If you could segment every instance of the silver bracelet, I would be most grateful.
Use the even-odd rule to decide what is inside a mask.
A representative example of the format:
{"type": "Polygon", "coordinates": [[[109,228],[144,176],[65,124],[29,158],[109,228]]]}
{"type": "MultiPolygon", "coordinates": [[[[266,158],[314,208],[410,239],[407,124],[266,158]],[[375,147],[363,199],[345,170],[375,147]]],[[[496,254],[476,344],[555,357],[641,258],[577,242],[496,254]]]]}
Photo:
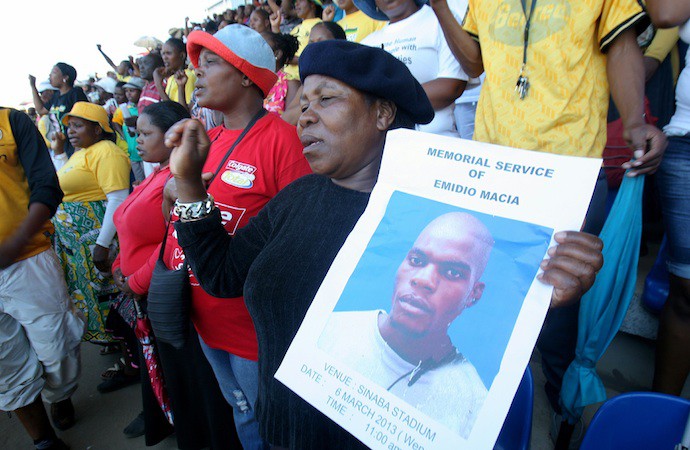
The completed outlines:
{"type": "Polygon", "coordinates": [[[178,216],[181,221],[192,221],[204,218],[211,214],[215,206],[213,197],[209,194],[208,194],[206,199],[195,202],[186,203],[176,200],[173,211],[178,216]]]}

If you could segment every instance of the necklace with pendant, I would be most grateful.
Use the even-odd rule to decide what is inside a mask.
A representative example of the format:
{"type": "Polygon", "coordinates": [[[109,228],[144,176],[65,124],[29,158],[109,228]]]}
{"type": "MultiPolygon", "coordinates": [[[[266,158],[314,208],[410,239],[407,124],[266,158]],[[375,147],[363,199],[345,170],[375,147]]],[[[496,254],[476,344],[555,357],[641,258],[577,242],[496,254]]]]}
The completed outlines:
{"type": "Polygon", "coordinates": [[[528,15],[527,8],[527,0],[521,0],[522,7],[526,20],[524,31],[523,58],[522,65],[519,74],[515,89],[520,99],[522,100],[527,96],[530,86],[527,71],[527,53],[529,38],[530,27],[537,0],[532,0],[528,15]]]}

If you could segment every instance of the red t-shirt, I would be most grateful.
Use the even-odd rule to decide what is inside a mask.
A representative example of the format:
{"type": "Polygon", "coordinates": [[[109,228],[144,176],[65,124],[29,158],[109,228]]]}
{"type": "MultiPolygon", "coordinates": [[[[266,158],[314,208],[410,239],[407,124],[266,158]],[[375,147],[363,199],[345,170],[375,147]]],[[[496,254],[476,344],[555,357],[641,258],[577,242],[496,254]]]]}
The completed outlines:
{"type": "Polygon", "coordinates": [[[167,167],[153,173],[138,186],[117,209],[113,217],[119,238],[120,252],[113,264],[113,270],[119,267],[124,276],[129,277],[128,283],[131,289],[138,294],[142,295],[147,293],[150,284],[153,268],[160,252],[160,245],[164,237],[166,224],[162,214],[163,190],[166,182],[170,176],[170,171],[167,167]]]}
{"type": "MultiPolygon", "coordinates": [[[[268,113],[256,123],[234,150],[208,189],[221,213],[224,226],[230,235],[248,223],[249,219],[257,214],[263,206],[283,188],[296,179],[312,172],[302,153],[303,148],[294,127],[273,113],[268,113]]],[[[190,275],[192,287],[192,320],[199,334],[207,345],[250,360],[258,360],[258,346],[253,323],[242,298],[222,299],[210,296],[199,285],[194,276],[190,275]]],[[[227,130],[223,125],[209,130],[208,135],[212,142],[203,172],[215,172],[227,152],[243,130],[227,130]]],[[[182,266],[184,256],[171,226],[171,233],[166,246],[172,246],[170,256],[166,261],[167,267],[176,269],[182,266]]]]}
{"type": "MultiPolygon", "coordinates": [[[[161,101],[161,97],[157,89],[154,80],[146,84],[142,90],[139,100],[137,104],[137,108],[140,115],[141,115],[145,107],[151,104],[156,103],[161,101]]],[[[164,87],[166,86],[167,80],[166,78],[163,82],[164,87]]]]}

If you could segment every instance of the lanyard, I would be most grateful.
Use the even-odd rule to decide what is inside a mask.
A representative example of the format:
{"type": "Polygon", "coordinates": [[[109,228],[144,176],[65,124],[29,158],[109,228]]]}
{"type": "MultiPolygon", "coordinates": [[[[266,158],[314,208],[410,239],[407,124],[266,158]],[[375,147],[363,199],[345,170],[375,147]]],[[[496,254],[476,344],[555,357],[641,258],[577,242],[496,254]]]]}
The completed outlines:
{"type": "Polygon", "coordinates": [[[530,86],[526,71],[527,57],[527,51],[528,47],[531,22],[536,6],[537,0],[532,0],[529,14],[527,11],[527,0],[521,0],[521,4],[526,20],[524,31],[523,58],[522,65],[515,90],[517,91],[521,100],[526,97],[530,86]]]}

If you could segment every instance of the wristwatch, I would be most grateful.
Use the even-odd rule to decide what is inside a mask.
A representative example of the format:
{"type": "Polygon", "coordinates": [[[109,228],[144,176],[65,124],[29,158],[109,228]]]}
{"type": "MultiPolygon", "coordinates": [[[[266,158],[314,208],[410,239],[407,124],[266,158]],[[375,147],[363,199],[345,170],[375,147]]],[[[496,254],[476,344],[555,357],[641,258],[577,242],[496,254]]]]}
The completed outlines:
{"type": "Polygon", "coordinates": [[[200,201],[188,203],[179,202],[179,200],[176,200],[173,211],[182,221],[191,221],[201,219],[209,215],[214,208],[214,200],[210,193],[208,194],[206,199],[200,201]]]}

